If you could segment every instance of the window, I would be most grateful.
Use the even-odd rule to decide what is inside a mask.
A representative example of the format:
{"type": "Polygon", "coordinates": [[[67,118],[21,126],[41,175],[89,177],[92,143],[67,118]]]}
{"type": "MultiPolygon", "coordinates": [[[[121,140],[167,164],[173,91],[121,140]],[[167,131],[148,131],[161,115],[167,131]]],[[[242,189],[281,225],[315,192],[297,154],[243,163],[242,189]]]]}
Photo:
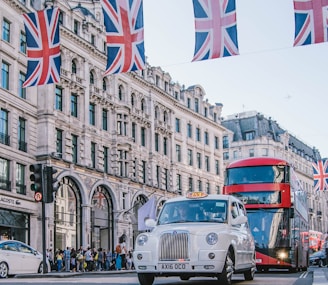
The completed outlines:
{"type": "Polygon", "coordinates": [[[104,109],[102,111],[102,129],[106,131],[108,130],[108,110],[104,109]]]}
{"type": "Polygon", "coordinates": [[[21,164],[17,163],[16,166],[16,193],[24,195],[26,195],[25,177],[25,166],[21,164]]]}
{"type": "Polygon", "coordinates": [[[95,35],[93,34],[91,34],[91,44],[95,46],[95,35]]]}
{"type": "Polygon", "coordinates": [[[215,160],[215,173],[216,175],[220,175],[220,169],[219,160],[215,160]]]}
{"type": "Polygon", "coordinates": [[[78,117],[78,98],[77,94],[72,93],[71,96],[71,116],[78,117]]]}
{"type": "Polygon", "coordinates": [[[201,163],[201,154],[197,152],[197,166],[200,170],[202,166],[201,163]]]}
{"type": "Polygon", "coordinates": [[[19,150],[26,152],[27,151],[26,134],[26,121],[25,119],[20,117],[18,123],[18,146],[19,150]]]}
{"type": "Polygon", "coordinates": [[[118,89],[118,98],[121,102],[123,99],[123,87],[121,84],[118,89]]]}
{"type": "Polygon", "coordinates": [[[229,148],[229,140],[228,136],[223,136],[223,148],[229,148]]]}
{"type": "Polygon", "coordinates": [[[178,194],[182,194],[182,187],[181,174],[177,174],[176,176],[177,188],[178,194]]]}
{"type": "Polygon", "coordinates": [[[209,135],[207,131],[205,131],[204,136],[204,142],[207,146],[209,143],[209,135]]]}
{"type": "Polygon", "coordinates": [[[3,109],[1,109],[0,112],[0,143],[7,145],[9,145],[9,137],[10,139],[8,132],[8,116],[9,112],[7,110],[3,109]]]}
{"type": "Polygon", "coordinates": [[[95,125],[95,104],[91,103],[89,105],[89,121],[90,125],[96,126],[95,125]]]}
{"type": "Polygon", "coordinates": [[[176,145],[176,160],[179,162],[181,162],[181,146],[177,144],[176,145]]]}
{"type": "Polygon", "coordinates": [[[210,194],[210,183],[207,182],[206,185],[206,193],[209,194],[210,194]]]}
{"type": "Polygon", "coordinates": [[[21,53],[26,54],[26,36],[25,32],[21,31],[20,34],[20,52],[23,52],[21,53]]]}
{"type": "Polygon", "coordinates": [[[23,99],[26,99],[26,88],[23,88],[23,85],[25,81],[26,77],[24,73],[22,72],[19,73],[18,91],[18,96],[23,99]]]}
{"type": "Polygon", "coordinates": [[[147,179],[146,175],[147,173],[146,165],[147,167],[146,161],[142,161],[142,182],[145,183],[146,183],[146,177],[147,179]]]}
{"type": "Polygon", "coordinates": [[[165,136],[163,139],[163,154],[166,155],[168,154],[168,148],[167,139],[165,136]]]}
{"type": "Polygon", "coordinates": [[[235,150],[233,152],[233,158],[236,159],[238,158],[238,152],[239,151],[235,150]]]}
{"type": "Polygon", "coordinates": [[[196,128],[196,139],[199,143],[201,140],[201,135],[200,128],[196,128]]]}
{"type": "Polygon", "coordinates": [[[141,127],[141,144],[142,146],[146,146],[146,129],[143,127],[141,127]]]}
{"type": "Polygon", "coordinates": [[[198,191],[201,192],[202,192],[202,181],[200,180],[198,180],[198,191]]]}
{"type": "Polygon", "coordinates": [[[2,39],[5,41],[10,42],[10,23],[7,19],[3,19],[2,28],[2,39]]]}
{"type": "Polygon", "coordinates": [[[63,106],[62,89],[58,86],[56,86],[55,89],[55,109],[61,111],[63,110],[63,106]]]}
{"type": "Polygon", "coordinates": [[[187,154],[188,152],[188,165],[192,166],[193,164],[193,154],[191,149],[188,149],[187,154]]]}
{"type": "Polygon", "coordinates": [[[133,92],[131,95],[131,106],[134,106],[135,104],[135,95],[133,92]]]}
{"type": "Polygon", "coordinates": [[[229,152],[223,152],[223,159],[225,160],[229,160],[229,152]]]}
{"type": "Polygon", "coordinates": [[[163,120],[166,124],[168,121],[168,113],[165,111],[164,111],[163,116],[163,120]]]}
{"type": "Polygon", "coordinates": [[[164,169],[164,177],[165,177],[164,181],[165,185],[164,186],[165,190],[168,190],[169,188],[169,173],[168,169],[164,169]]]}
{"type": "Polygon", "coordinates": [[[195,112],[197,112],[198,114],[199,110],[199,99],[197,98],[195,98],[195,112]]]}
{"type": "Polygon", "coordinates": [[[157,165],[156,168],[156,177],[157,187],[160,187],[161,181],[160,182],[161,178],[161,175],[160,166],[157,165]]]}
{"type": "Polygon", "coordinates": [[[91,143],[91,167],[94,168],[96,167],[96,143],[92,142],[91,143]]]}
{"type": "Polygon", "coordinates": [[[204,116],[207,117],[208,117],[208,109],[206,106],[204,109],[204,116]]]}
{"type": "Polygon", "coordinates": [[[176,118],[175,123],[176,121],[176,128],[175,128],[177,133],[180,133],[180,119],[176,118]]]}
{"type": "Polygon", "coordinates": [[[89,83],[92,85],[94,85],[95,82],[94,75],[93,71],[90,71],[89,76],[89,83]]]}
{"type": "Polygon", "coordinates": [[[219,139],[216,135],[214,138],[214,143],[215,149],[219,149],[219,139]]]}
{"type": "Polygon", "coordinates": [[[155,151],[157,151],[158,153],[159,149],[159,134],[157,133],[155,133],[155,151]]]}
{"type": "Polygon", "coordinates": [[[61,156],[62,158],[63,148],[63,131],[59,129],[56,129],[56,151],[60,158],[61,156]]]}
{"type": "Polygon", "coordinates": [[[104,172],[107,173],[108,173],[108,168],[109,170],[108,159],[109,151],[108,147],[104,147],[103,149],[104,153],[104,162],[103,160],[104,164],[104,172]]]}
{"type": "Polygon", "coordinates": [[[268,148],[263,148],[262,151],[262,156],[268,156],[268,148]]]}
{"type": "Polygon", "coordinates": [[[10,191],[11,187],[11,183],[9,178],[10,176],[9,170],[10,168],[10,161],[2,158],[0,158],[0,189],[3,190],[10,191]]]}
{"type": "Polygon", "coordinates": [[[252,130],[251,132],[246,132],[245,135],[245,139],[246,141],[253,140],[254,140],[255,136],[255,134],[252,130]]]}
{"type": "Polygon", "coordinates": [[[143,98],[141,101],[141,112],[144,113],[145,111],[146,106],[145,105],[145,101],[143,98]]]}
{"type": "Polygon", "coordinates": [[[193,192],[193,179],[194,178],[190,177],[188,179],[188,188],[189,192],[193,192]]]}
{"type": "Polygon", "coordinates": [[[103,78],[102,83],[102,90],[105,91],[107,90],[107,82],[105,78],[103,78]]]}
{"type": "Polygon", "coordinates": [[[210,169],[210,163],[209,156],[205,156],[205,167],[206,171],[208,171],[209,173],[210,169]]]}
{"type": "Polygon", "coordinates": [[[187,98],[187,106],[190,110],[191,106],[191,99],[189,98],[187,98]]]}
{"type": "Polygon", "coordinates": [[[72,74],[76,74],[77,72],[77,68],[75,60],[73,60],[72,63],[71,70],[72,74]]]}
{"type": "Polygon", "coordinates": [[[128,121],[128,116],[124,114],[117,114],[117,131],[118,135],[127,136],[128,121]]]}
{"type": "Polygon", "coordinates": [[[5,89],[9,90],[9,64],[3,61],[2,64],[2,72],[1,77],[2,79],[1,86],[5,89]]]}
{"type": "Polygon", "coordinates": [[[79,34],[80,27],[80,23],[76,20],[74,20],[74,25],[73,30],[75,34],[79,34]]]}
{"type": "Polygon", "coordinates": [[[254,157],[255,153],[254,154],[254,149],[249,149],[249,157],[254,157]]]}
{"type": "Polygon", "coordinates": [[[76,135],[72,135],[72,161],[73,163],[77,163],[78,161],[78,137],[76,135]]]}
{"type": "Polygon", "coordinates": [[[134,143],[136,140],[136,127],[137,127],[136,123],[133,122],[132,125],[132,127],[131,132],[134,143]]]}
{"type": "Polygon", "coordinates": [[[187,134],[188,138],[192,138],[192,126],[189,122],[187,125],[187,134]]]}

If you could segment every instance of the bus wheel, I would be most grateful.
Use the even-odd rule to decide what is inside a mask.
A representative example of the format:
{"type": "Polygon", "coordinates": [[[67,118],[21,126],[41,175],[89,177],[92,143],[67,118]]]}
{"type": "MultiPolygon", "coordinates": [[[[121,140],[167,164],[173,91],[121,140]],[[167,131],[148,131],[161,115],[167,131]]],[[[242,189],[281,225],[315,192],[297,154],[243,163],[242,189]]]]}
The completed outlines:
{"type": "Polygon", "coordinates": [[[152,274],[139,273],[138,276],[138,278],[140,285],[152,285],[154,281],[154,275],[152,274]]]}

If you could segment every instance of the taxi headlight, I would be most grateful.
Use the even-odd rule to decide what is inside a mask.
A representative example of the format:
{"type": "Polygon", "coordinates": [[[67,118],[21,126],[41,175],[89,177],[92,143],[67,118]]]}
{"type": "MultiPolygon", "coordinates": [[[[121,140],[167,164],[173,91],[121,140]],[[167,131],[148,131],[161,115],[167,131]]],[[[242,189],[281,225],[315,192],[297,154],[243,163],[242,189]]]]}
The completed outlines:
{"type": "Polygon", "coordinates": [[[206,237],[206,241],[209,245],[213,245],[217,243],[218,241],[218,236],[217,234],[212,232],[213,233],[209,233],[206,237]]]}
{"type": "Polygon", "coordinates": [[[137,244],[140,246],[142,246],[146,244],[148,240],[148,236],[144,234],[142,234],[138,236],[137,240],[137,244]]]}

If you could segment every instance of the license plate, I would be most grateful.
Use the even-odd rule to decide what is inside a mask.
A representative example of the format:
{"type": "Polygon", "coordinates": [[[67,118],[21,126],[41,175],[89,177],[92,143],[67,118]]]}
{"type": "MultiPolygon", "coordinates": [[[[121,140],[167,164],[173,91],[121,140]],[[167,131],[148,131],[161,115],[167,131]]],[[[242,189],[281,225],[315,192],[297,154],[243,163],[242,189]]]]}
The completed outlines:
{"type": "Polygon", "coordinates": [[[184,263],[183,263],[162,263],[164,264],[159,264],[160,271],[161,270],[171,271],[186,270],[188,266],[188,264],[184,263]]]}

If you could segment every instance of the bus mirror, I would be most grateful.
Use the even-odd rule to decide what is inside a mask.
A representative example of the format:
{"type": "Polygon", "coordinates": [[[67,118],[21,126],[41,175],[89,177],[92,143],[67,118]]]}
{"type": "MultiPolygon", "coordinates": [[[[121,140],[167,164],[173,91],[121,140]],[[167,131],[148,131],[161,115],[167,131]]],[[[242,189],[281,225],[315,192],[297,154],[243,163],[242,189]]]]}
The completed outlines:
{"type": "Polygon", "coordinates": [[[289,211],[289,216],[290,218],[294,218],[294,208],[290,208],[289,211]]]}

